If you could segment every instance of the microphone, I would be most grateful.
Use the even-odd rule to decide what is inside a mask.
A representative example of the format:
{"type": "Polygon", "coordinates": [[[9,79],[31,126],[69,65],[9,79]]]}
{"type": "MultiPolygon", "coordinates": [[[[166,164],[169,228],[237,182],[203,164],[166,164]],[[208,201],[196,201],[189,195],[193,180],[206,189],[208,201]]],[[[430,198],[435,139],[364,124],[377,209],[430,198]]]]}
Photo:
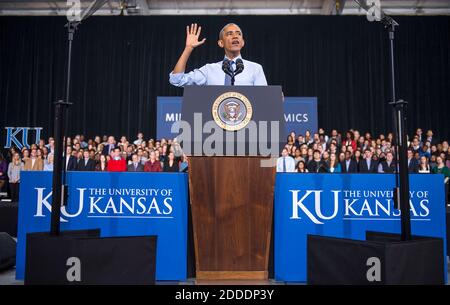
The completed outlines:
{"type": "Polygon", "coordinates": [[[234,72],[234,76],[238,75],[240,73],[244,70],[244,66],[243,62],[241,58],[238,58],[236,61],[236,71],[234,72]]]}
{"type": "Polygon", "coordinates": [[[228,75],[232,78],[233,78],[233,75],[230,69],[230,62],[226,59],[224,59],[222,65],[222,70],[228,75]]]}

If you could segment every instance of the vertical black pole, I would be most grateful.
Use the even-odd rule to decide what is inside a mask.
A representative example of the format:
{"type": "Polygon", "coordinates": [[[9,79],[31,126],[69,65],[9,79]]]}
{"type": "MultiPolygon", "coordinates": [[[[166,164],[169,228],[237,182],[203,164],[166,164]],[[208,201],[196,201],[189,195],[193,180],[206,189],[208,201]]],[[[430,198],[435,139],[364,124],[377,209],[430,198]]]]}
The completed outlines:
{"type": "Polygon", "coordinates": [[[54,133],[55,142],[54,161],[53,177],[52,190],[52,202],[51,225],[51,235],[59,235],[60,229],[60,218],[61,196],[61,187],[62,153],[62,149],[63,135],[62,130],[64,118],[64,101],[60,100],[55,105],[54,133]]]}
{"type": "Polygon", "coordinates": [[[52,188],[52,204],[51,227],[51,235],[59,235],[60,231],[60,210],[61,206],[66,200],[62,198],[62,187],[64,183],[64,198],[66,198],[68,189],[65,185],[66,175],[65,161],[62,154],[65,153],[65,134],[67,131],[67,115],[68,107],[71,103],[69,102],[70,92],[71,59],[73,37],[78,23],[69,22],[67,25],[68,31],[68,61],[67,72],[66,95],[66,100],[60,100],[55,103],[54,137],[55,139],[54,164],[52,188]]]}
{"type": "Polygon", "coordinates": [[[395,151],[396,161],[396,197],[401,213],[401,237],[402,241],[411,240],[410,210],[409,199],[409,176],[407,162],[407,151],[406,128],[406,113],[405,115],[406,102],[402,100],[396,102],[395,83],[395,73],[394,50],[394,38],[395,26],[398,25],[392,22],[388,27],[390,46],[391,79],[392,102],[390,103],[394,108],[395,141],[396,153],[395,151]]]}
{"type": "Polygon", "coordinates": [[[396,102],[395,109],[397,120],[399,136],[398,141],[398,153],[400,177],[400,196],[399,200],[401,213],[401,235],[402,241],[411,240],[410,208],[409,199],[409,175],[407,161],[406,119],[406,113],[405,115],[406,105],[406,101],[401,100],[396,102]]]}
{"type": "MultiPolygon", "coordinates": [[[[66,119],[63,127],[63,153],[65,157],[66,151],[66,145],[68,129],[68,122],[69,124],[68,115],[68,106],[71,105],[70,100],[71,71],[72,43],[75,31],[78,25],[78,22],[70,22],[67,24],[68,32],[68,41],[69,45],[68,50],[67,76],[66,91],[66,100],[65,98],[66,106],[63,114],[66,119]]],[[[62,203],[63,205],[67,204],[68,192],[68,188],[66,183],[67,177],[66,171],[65,160],[63,160],[64,164],[63,168],[62,183],[64,190],[64,199],[62,203]]]]}

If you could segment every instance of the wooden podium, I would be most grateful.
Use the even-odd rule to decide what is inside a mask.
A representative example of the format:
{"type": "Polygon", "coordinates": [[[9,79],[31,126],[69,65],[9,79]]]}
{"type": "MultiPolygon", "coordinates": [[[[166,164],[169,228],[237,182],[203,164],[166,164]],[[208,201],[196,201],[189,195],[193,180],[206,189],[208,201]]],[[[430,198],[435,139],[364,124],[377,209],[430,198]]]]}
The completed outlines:
{"type": "Polygon", "coordinates": [[[191,157],[189,167],[189,177],[191,208],[192,214],[196,260],[196,279],[267,279],[273,208],[273,198],[275,174],[275,167],[260,167],[261,157],[191,157]]]}
{"type": "MultiPolygon", "coordinates": [[[[260,151],[252,155],[248,153],[240,156],[229,156],[223,151],[213,156],[189,154],[189,186],[194,238],[196,265],[196,279],[201,280],[268,280],[268,268],[272,225],[274,185],[276,168],[261,166],[261,160],[271,158],[261,156],[260,151]]],[[[194,113],[201,113],[206,121],[212,120],[211,106],[225,92],[240,92],[251,101],[253,109],[252,121],[282,121],[281,87],[236,87],[216,86],[196,87],[185,87],[182,116],[183,120],[193,124],[194,113]]],[[[192,140],[191,146],[203,143],[205,137],[192,140]]],[[[280,124],[279,134],[284,133],[284,124],[280,124]]],[[[250,138],[245,145],[252,143],[250,138]]]]}

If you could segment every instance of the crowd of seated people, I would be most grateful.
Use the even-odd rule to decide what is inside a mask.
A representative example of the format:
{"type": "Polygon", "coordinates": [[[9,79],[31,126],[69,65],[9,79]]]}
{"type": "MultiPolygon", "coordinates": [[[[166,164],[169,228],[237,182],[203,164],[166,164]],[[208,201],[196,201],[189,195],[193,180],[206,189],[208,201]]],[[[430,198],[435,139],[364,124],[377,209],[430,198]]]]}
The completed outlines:
{"type": "MultiPolygon", "coordinates": [[[[374,139],[369,131],[363,135],[357,130],[348,130],[343,137],[337,130],[333,130],[328,135],[321,127],[318,132],[312,135],[308,130],[304,135],[297,135],[292,131],[287,138],[287,142],[282,151],[281,157],[277,159],[277,172],[316,173],[395,173],[399,171],[398,160],[395,150],[394,136],[390,132],[386,137],[383,133],[374,139]]],[[[425,135],[420,127],[414,134],[408,137],[407,162],[409,173],[419,173],[440,174],[444,175],[445,193],[450,197],[449,191],[450,167],[450,152],[448,140],[438,141],[432,130],[428,130],[425,135]]]]}
{"type": "MultiPolygon", "coordinates": [[[[307,131],[304,135],[297,135],[293,132],[289,135],[281,156],[277,161],[277,172],[316,173],[394,173],[397,169],[392,133],[375,138],[367,131],[363,136],[356,130],[348,130],[343,137],[336,129],[327,134],[322,128],[314,135],[307,131]]],[[[114,136],[96,136],[86,140],[83,134],[66,138],[64,160],[65,171],[141,172],[173,172],[186,171],[189,159],[182,153],[180,145],[172,139],[150,140],[146,141],[143,134],[139,133],[134,141],[130,142],[124,135],[117,142],[114,136]]],[[[53,171],[55,141],[51,136],[46,143],[42,138],[39,143],[20,149],[12,147],[4,154],[0,153],[0,191],[8,188],[12,201],[17,201],[21,171],[53,171]]],[[[450,153],[448,141],[439,141],[430,129],[424,135],[419,127],[414,135],[409,137],[408,146],[408,168],[410,173],[442,173],[447,183],[450,176],[450,153]]]]}
{"type": "MultiPolygon", "coordinates": [[[[170,139],[152,140],[145,141],[142,133],[139,133],[136,140],[130,143],[125,136],[121,137],[120,141],[116,141],[115,136],[99,136],[86,140],[83,135],[77,135],[73,138],[66,138],[65,152],[63,158],[66,171],[93,171],[116,172],[178,172],[187,170],[188,158],[182,152],[180,146],[176,141],[170,139]]],[[[53,171],[55,141],[51,136],[47,143],[43,140],[36,144],[20,149],[12,147],[4,154],[0,152],[0,191],[8,189],[12,200],[17,202],[21,171],[53,171]]]]}
{"type": "MultiPolygon", "coordinates": [[[[362,135],[356,130],[350,130],[346,132],[344,137],[336,130],[332,130],[328,136],[324,131],[321,127],[318,132],[312,135],[308,131],[303,135],[296,135],[294,131],[287,137],[287,142],[277,163],[277,172],[319,173],[395,173],[398,169],[392,132],[386,136],[382,134],[375,138],[368,132],[362,135]]],[[[448,182],[450,175],[450,153],[448,141],[439,142],[430,129],[424,135],[419,127],[413,136],[408,139],[407,159],[409,173],[442,173],[448,182]]]]}

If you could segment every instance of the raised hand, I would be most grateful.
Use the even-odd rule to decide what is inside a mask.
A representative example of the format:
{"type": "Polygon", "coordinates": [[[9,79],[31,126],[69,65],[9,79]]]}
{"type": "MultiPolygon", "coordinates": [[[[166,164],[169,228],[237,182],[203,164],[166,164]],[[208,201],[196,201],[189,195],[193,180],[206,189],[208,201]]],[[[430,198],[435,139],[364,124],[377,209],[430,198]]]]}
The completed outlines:
{"type": "Polygon", "coordinates": [[[186,29],[186,48],[195,48],[198,46],[203,44],[206,40],[206,37],[199,41],[199,37],[201,32],[201,26],[197,26],[197,24],[191,24],[191,26],[187,26],[186,29]]]}

